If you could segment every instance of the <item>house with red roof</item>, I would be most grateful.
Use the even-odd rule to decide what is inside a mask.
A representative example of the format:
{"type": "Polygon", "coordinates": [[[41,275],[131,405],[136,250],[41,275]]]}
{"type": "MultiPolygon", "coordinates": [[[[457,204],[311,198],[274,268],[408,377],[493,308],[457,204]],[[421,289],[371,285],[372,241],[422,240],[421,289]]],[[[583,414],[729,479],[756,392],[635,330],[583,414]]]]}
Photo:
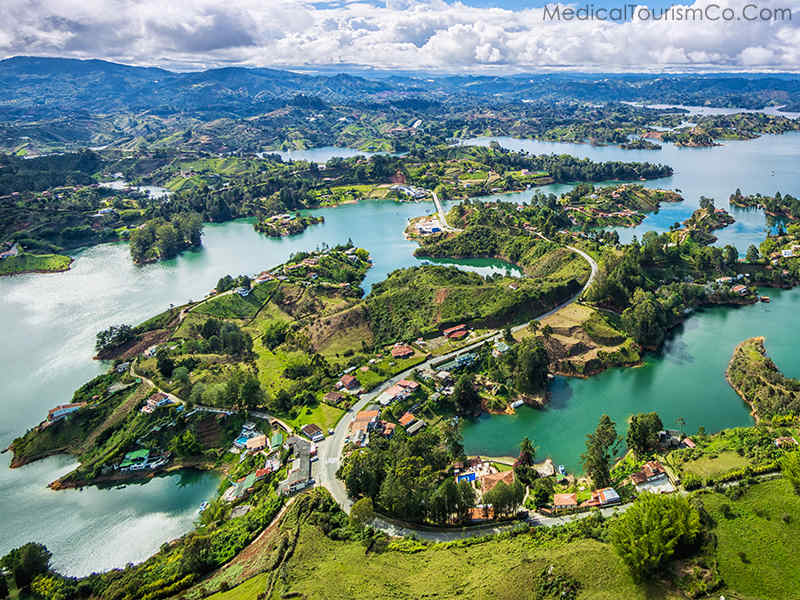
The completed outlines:
{"type": "Polygon", "coordinates": [[[555,511],[563,511],[575,509],[578,505],[576,493],[566,494],[554,494],[553,507],[555,511]]]}
{"type": "Polygon", "coordinates": [[[512,485],[514,481],[514,470],[507,470],[505,471],[501,471],[494,473],[487,474],[480,478],[481,486],[481,494],[485,496],[488,492],[501,482],[501,481],[507,485],[512,485]]]}
{"type": "Polygon", "coordinates": [[[404,413],[398,421],[400,425],[406,428],[408,427],[416,421],[416,416],[409,412],[404,413]]]}
{"type": "Polygon", "coordinates": [[[443,335],[450,339],[460,339],[464,337],[469,333],[466,324],[460,324],[460,325],[448,328],[443,331],[443,335]]]}
{"type": "Polygon", "coordinates": [[[397,344],[391,348],[391,356],[396,359],[402,359],[410,357],[414,355],[415,351],[411,346],[404,344],[397,344]]]}
{"type": "Polygon", "coordinates": [[[355,390],[359,388],[360,384],[356,377],[349,374],[344,374],[340,379],[336,387],[340,389],[355,390]]]}

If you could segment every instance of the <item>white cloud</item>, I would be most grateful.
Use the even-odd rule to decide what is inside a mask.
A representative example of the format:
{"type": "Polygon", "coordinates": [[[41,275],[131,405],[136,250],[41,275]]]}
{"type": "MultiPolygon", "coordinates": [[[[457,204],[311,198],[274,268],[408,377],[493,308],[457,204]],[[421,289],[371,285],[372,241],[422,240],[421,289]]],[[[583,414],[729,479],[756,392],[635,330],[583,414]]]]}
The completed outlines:
{"type": "MultiPolygon", "coordinates": [[[[276,66],[353,63],[376,66],[451,70],[484,69],[520,70],[559,66],[603,69],[656,70],[666,68],[775,69],[800,70],[800,13],[795,20],[770,22],[739,20],[668,21],[648,19],[622,23],[596,21],[546,21],[541,8],[513,11],[496,8],[478,8],[436,0],[391,0],[381,3],[338,1],[312,2],[301,0],[167,0],[3,0],[0,10],[0,55],[28,54],[102,58],[140,64],[208,66],[226,64],[276,66]]],[[[713,11],[705,17],[718,16],[722,8],[731,8],[735,17],[742,17],[742,7],[751,0],[696,0],[691,7],[713,11]]],[[[764,0],[758,8],[783,9],[785,0],[764,0]]]]}

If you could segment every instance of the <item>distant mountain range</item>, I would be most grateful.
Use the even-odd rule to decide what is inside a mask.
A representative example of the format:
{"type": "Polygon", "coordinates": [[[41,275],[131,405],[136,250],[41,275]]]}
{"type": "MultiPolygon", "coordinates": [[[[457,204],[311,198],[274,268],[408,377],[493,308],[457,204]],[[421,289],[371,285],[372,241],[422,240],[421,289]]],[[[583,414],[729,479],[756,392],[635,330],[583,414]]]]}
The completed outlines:
{"type": "Polygon", "coordinates": [[[769,105],[786,105],[788,109],[800,109],[800,75],[719,74],[707,75],[648,75],[547,74],[496,76],[443,75],[375,73],[373,77],[345,74],[306,74],[283,70],[231,67],[196,72],[178,73],[158,68],[131,66],[102,61],[38,57],[13,57],[0,62],[0,85],[4,91],[0,99],[0,121],[37,118],[57,118],[65,113],[102,114],[147,112],[158,115],[190,115],[196,118],[243,117],[267,113],[302,95],[316,102],[344,105],[392,103],[411,100],[423,100],[427,102],[488,104],[527,101],[578,101],[595,103],[625,101],[759,108],[769,105]]]}

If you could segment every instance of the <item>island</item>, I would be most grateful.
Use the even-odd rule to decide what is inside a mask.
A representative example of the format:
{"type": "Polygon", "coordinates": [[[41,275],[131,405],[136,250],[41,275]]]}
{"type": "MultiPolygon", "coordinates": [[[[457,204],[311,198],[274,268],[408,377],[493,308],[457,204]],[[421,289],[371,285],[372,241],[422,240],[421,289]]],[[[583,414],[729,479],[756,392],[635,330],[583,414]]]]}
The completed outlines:
{"type": "Polygon", "coordinates": [[[713,244],[717,239],[713,232],[733,224],[736,220],[724,209],[715,207],[712,198],[701,198],[699,208],[693,212],[691,216],[682,223],[677,223],[672,226],[672,236],[675,243],[680,244],[690,240],[705,245],[713,244]]]}
{"type": "Polygon", "coordinates": [[[739,188],[729,197],[730,205],[742,208],[756,208],[764,210],[766,214],[772,217],[780,217],[792,220],[797,220],[800,216],[800,200],[789,194],[783,195],[779,192],[772,196],[762,196],[761,194],[743,195],[739,188]]]}
{"type": "Polygon", "coordinates": [[[621,148],[629,150],[661,150],[662,146],[649,140],[644,137],[637,137],[621,144],[620,145],[621,148]]]}
{"type": "Polygon", "coordinates": [[[782,416],[796,414],[800,409],[800,381],[784,376],[767,354],[764,337],[754,337],[744,341],[736,347],[726,371],[726,379],[739,396],[751,407],[753,416],[756,422],[769,421],[782,416]]]}
{"type": "Polygon", "coordinates": [[[625,226],[632,227],[640,224],[644,219],[646,213],[657,212],[661,202],[673,203],[683,201],[682,195],[674,191],[648,188],[638,184],[625,184],[613,186],[594,186],[590,184],[579,184],[572,190],[561,197],[561,202],[569,213],[572,224],[580,228],[591,228],[625,226]]]}
{"type": "Polygon", "coordinates": [[[254,226],[256,230],[271,237],[286,237],[299,234],[306,230],[309,226],[324,222],[324,218],[311,215],[305,215],[284,213],[286,214],[274,215],[258,221],[254,226]]]}

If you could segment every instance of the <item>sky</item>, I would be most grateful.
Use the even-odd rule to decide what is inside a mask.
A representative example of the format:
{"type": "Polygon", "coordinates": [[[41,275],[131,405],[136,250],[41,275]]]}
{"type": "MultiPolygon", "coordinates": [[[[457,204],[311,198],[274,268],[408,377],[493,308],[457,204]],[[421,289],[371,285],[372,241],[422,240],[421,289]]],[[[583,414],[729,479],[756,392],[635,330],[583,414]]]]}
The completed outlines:
{"type": "Polygon", "coordinates": [[[284,67],[345,64],[388,69],[501,73],[561,69],[607,71],[800,71],[800,0],[697,0],[692,4],[674,5],[670,18],[653,18],[670,5],[663,0],[634,9],[623,0],[601,0],[546,5],[543,0],[224,0],[1,0],[0,5],[0,57],[27,55],[106,59],[131,64],[159,66],[182,71],[229,65],[284,67]],[[568,18],[569,10],[593,8],[593,18],[568,18]],[[627,7],[627,15],[598,14],[603,10],[627,7]],[[677,18],[677,12],[689,8],[701,16],[677,18]]]}

